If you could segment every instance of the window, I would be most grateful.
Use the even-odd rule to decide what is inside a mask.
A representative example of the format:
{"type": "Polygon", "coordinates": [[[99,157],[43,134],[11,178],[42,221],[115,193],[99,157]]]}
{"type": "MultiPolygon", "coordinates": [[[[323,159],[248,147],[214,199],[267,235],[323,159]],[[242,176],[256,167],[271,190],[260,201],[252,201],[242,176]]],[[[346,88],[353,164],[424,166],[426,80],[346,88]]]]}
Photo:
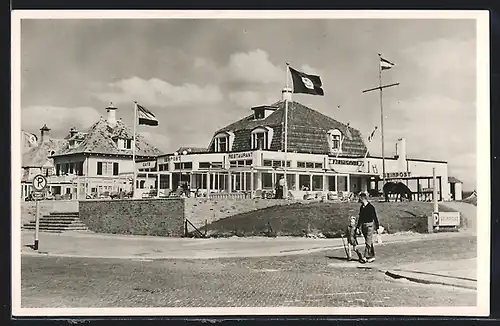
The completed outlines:
{"type": "Polygon", "coordinates": [[[181,163],[176,163],[174,164],[174,168],[175,170],[179,170],[192,169],[192,162],[185,162],[181,163]]]}
{"type": "Polygon", "coordinates": [[[313,175],[312,177],[313,189],[311,190],[318,191],[323,190],[323,176],[319,175],[313,175]]]}
{"type": "Polygon", "coordinates": [[[60,175],[61,165],[60,164],[56,164],[56,175],[59,176],[60,175]]]}
{"type": "Polygon", "coordinates": [[[254,143],[253,148],[256,149],[267,149],[267,145],[266,138],[267,134],[265,133],[256,133],[252,136],[254,136],[254,143]]]}
{"type": "Polygon", "coordinates": [[[263,119],[265,116],[264,110],[262,109],[255,109],[254,111],[254,115],[255,119],[263,119]]]}
{"type": "Polygon", "coordinates": [[[323,167],[323,163],[314,163],[314,168],[317,169],[322,169],[323,167]]]}
{"type": "Polygon", "coordinates": [[[337,129],[333,130],[330,130],[327,134],[329,146],[332,151],[341,151],[342,139],[342,133],[337,129]]]}
{"type": "Polygon", "coordinates": [[[209,169],[211,165],[210,162],[200,162],[199,165],[199,169],[209,169]]]}
{"type": "Polygon", "coordinates": [[[214,140],[214,151],[217,152],[227,152],[230,150],[229,141],[229,135],[225,133],[223,133],[221,134],[216,136],[214,140]]]}
{"type": "Polygon", "coordinates": [[[114,162],[97,162],[97,175],[105,175],[109,176],[114,175],[114,162]]]}
{"type": "Polygon", "coordinates": [[[263,163],[264,166],[272,166],[273,162],[272,160],[264,160],[263,163]]]}
{"type": "Polygon", "coordinates": [[[119,163],[115,162],[113,164],[113,175],[115,175],[115,176],[119,174],[119,163]]]}
{"type": "Polygon", "coordinates": [[[271,173],[262,173],[262,187],[265,188],[273,188],[272,175],[271,173]]]}
{"type": "Polygon", "coordinates": [[[167,171],[168,169],[168,164],[159,164],[159,171],[167,171]]]}
{"type": "Polygon", "coordinates": [[[322,169],[323,167],[323,163],[309,162],[302,162],[298,161],[297,163],[297,167],[299,168],[316,169],[322,169]]]}
{"type": "Polygon", "coordinates": [[[132,147],[132,140],[130,139],[126,139],[125,142],[125,148],[127,149],[131,149],[132,147]]]}
{"type": "Polygon", "coordinates": [[[265,150],[269,149],[272,141],[273,131],[273,129],[268,127],[259,127],[255,129],[254,129],[251,134],[251,148],[254,149],[258,149],[265,150]]]}
{"type": "Polygon", "coordinates": [[[103,162],[97,162],[97,175],[102,175],[103,173],[103,162]]]}

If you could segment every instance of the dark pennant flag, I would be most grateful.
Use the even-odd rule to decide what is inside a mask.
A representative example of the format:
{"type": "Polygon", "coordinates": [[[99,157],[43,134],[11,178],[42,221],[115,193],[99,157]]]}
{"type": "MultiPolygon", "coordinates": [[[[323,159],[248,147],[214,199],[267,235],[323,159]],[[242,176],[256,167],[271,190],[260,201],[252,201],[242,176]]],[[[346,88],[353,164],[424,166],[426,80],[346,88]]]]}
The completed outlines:
{"type": "Polygon", "coordinates": [[[301,72],[289,67],[291,74],[293,82],[293,89],[294,87],[293,93],[299,93],[324,96],[324,92],[322,88],[322,83],[320,77],[316,75],[311,75],[301,72]]]}

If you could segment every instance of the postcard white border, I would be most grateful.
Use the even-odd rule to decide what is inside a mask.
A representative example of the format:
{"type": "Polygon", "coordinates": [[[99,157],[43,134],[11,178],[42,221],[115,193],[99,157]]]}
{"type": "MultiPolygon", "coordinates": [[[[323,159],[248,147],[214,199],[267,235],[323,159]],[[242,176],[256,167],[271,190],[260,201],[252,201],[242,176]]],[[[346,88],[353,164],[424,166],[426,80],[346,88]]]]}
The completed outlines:
{"type": "Polygon", "coordinates": [[[89,10],[77,11],[52,11],[14,10],[12,14],[11,34],[12,50],[11,80],[12,84],[12,129],[11,133],[12,145],[12,234],[12,316],[136,316],[155,315],[159,316],[236,315],[376,315],[489,316],[490,242],[491,197],[490,192],[490,109],[489,96],[490,92],[489,77],[490,72],[489,49],[489,11],[411,11],[401,10],[377,11],[373,10],[313,11],[220,11],[216,10],[184,11],[140,11],[136,10],[114,11],[93,11],[89,10]],[[478,209],[477,234],[482,235],[477,237],[478,286],[476,307],[445,307],[337,308],[267,307],[257,308],[222,308],[218,307],[190,308],[49,308],[21,308],[21,244],[20,197],[19,199],[21,172],[21,143],[20,134],[21,88],[20,25],[21,19],[166,19],[289,19],[475,19],[477,23],[477,175],[478,209]]]}

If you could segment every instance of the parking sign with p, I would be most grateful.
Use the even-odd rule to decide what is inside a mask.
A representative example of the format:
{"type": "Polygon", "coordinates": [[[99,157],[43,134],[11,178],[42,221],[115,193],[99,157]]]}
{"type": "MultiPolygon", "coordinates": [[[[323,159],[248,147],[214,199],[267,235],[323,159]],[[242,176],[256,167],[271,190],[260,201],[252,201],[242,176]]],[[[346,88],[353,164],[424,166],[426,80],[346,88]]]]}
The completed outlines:
{"type": "Polygon", "coordinates": [[[36,175],[33,180],[32,185],[34,189],[34,190],[39,192],[44,190],[46,188],[47,184],[47,179],[42,175],[36,175]]]}

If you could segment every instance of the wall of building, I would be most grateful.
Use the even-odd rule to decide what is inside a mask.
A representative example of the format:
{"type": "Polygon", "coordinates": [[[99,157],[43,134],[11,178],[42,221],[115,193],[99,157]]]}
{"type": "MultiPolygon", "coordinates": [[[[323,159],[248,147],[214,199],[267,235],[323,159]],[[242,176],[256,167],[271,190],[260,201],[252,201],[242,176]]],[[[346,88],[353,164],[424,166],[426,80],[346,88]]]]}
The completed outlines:
{"type": "Polygon", "coordinates": [[[89,157],[87,160],[88,167],[87,172],[88,170],[88,176],[97,176],[97,162],[102,162],[119,163],[119,173],[125,173],[134,171],[134,165],[131,158],[113,157],[89,157]]]}
{"type": "MultiPolygon", "coordinates": [[[[443,200],[450,200],[450,195],[448,181],[448,163],[412,160],[408,160],[403,164],[401,164],[401,160],[391,159],[386,158],[385,163],[386,169],[386,173],[396,173],[407,172],[409,177],[433,177],[433,168],[436,168],[436,176],[441,178],[441,189],[437,191],[442,191],[443,200]]],[[[370,172],[374,172],[373,166],[379,174],[382,175],[382,158],[370,158],[366,160],[370,166],[370,172]]],[[[409,186],[412,191],[416,192],[417,190],[416,181],[409,181],[409,186]]],[[[422,181],[421,188],[427,188],[427,182],[422,181]]],[[[432,181],[431,179],[429,187],[432,188],[432,181]]]]}
{"type": "Polygon", "coordinates": [[[79,202],[79,214],[82,221],[90,230],[101,233],[161,236],[170,237],[179,237],[184,235],[184,200],[180,198],[169,198],[167,199],[148,199],[126,200],[88,200],[79,202]]]}

